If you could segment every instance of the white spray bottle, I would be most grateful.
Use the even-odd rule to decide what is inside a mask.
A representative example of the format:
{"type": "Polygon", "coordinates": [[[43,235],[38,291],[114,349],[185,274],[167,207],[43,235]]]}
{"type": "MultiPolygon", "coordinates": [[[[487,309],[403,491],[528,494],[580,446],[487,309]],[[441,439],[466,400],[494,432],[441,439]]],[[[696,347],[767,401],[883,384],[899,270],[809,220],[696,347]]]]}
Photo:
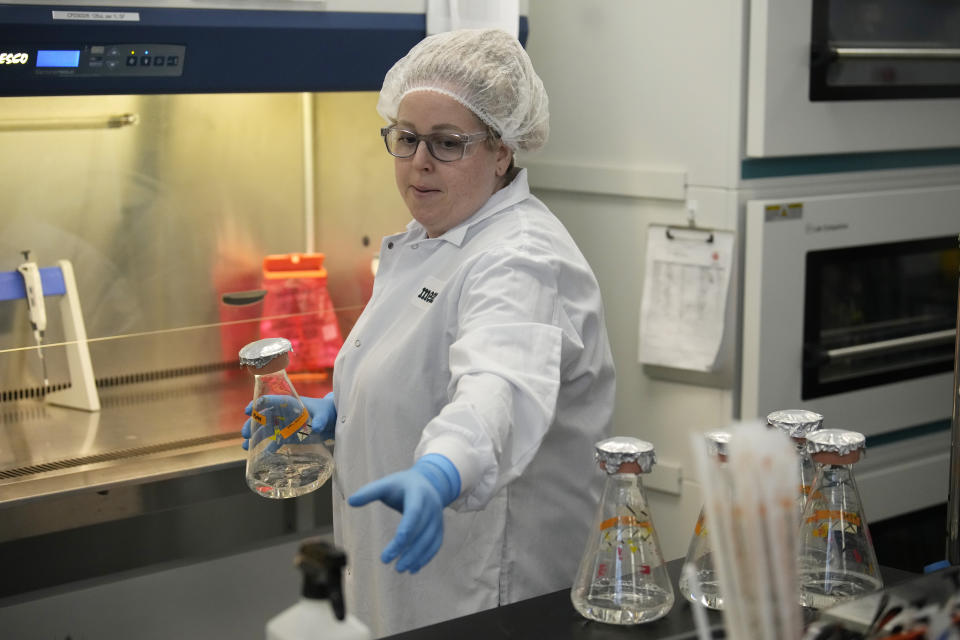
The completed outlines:
{"type": "Polygon", "coordinates": [[[266,626],[266,640],[304,640],[322,638],[326,640],[372,640],[372,634],[366,626],[353,616],[346,613],[341,585],[343,568],[347,560],[345,554],[323,539],[316,538],[303,541],[295,562],[303,575],[303,585],[301,598],[296,604],[269,620],[266,626]]]}

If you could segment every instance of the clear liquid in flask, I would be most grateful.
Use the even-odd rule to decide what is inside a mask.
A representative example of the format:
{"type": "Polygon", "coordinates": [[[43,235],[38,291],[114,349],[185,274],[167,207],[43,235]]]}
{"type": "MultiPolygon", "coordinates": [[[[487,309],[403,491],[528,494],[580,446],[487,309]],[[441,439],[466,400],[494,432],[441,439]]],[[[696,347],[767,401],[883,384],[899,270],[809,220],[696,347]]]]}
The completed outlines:
{"type": "Polygon", "coordinates": [[[299,496],[313,491],[326,482],[332,474],[334,466],[327,449],[322,445],[284,445],[271,454],[262,452],[273,442],[265,439],[255,447],[247,473],[247,485],[260,496],[271,498],[290,498],[299,496]]]}
{"type": "Polygon", "coordinates": [[[657,619],[669,612],[674,602],[674,595],[672,591],[668,591],[656,584],[646,583],[627,587],[616,584],[605,585],[595,584],[588,589],[584,588],[575,589],[572,595],[572,600],[577,611],[586,618],[605,623],[626,625],[637,624],[657,619]]]}

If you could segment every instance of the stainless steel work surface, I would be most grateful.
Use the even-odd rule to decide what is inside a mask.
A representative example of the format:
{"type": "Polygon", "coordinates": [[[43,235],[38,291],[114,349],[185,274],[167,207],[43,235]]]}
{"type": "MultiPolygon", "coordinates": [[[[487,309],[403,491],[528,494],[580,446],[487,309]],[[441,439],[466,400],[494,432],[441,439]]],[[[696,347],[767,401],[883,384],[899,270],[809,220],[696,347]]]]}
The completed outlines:
{"type": "MultiPolygon", "coordinates": [[[[100,389],[101,412],[89,412],[58,407],[36,400],[6,404],[0,413],[0,506],[82,490],[105,489],[129,483],[142,483],[244,463],[245,457],[239,432],[245,418],[242,411],[252,396],[252,379],[236,370],[177,377],[100,389]]],[[[294,381],[300,393],[320,396],[329,390],[329,379],[321,375],[294,381]]]]}

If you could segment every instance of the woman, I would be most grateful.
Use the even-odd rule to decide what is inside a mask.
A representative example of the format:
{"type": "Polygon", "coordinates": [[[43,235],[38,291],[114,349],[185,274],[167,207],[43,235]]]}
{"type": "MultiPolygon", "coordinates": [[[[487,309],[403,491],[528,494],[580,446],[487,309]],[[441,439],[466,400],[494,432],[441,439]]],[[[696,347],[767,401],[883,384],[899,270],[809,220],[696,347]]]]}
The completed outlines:
{"type": "Polygon", "coordinates": [[[571,586],[598,497],[601,478],[593,465],[593,444],[608,435],[614,399],[614,373],[598,286],[588,264],[558,220],[529,191],[525,170],[514,167],[514,152],[542,147],[548,135],[547,95],[517,39],[496,30],[465,30],[434,35],[419,43],[386,74],[377,110],[390,123],[381,132],[394,159],[396,184],[413,218],[405,232],[384,238],[372,296],[336,359],[332,395],[307,401],[314,428],[335,434],[334,523],[336,543],[348,553],[347,607],[380,637],[571,586]]]}

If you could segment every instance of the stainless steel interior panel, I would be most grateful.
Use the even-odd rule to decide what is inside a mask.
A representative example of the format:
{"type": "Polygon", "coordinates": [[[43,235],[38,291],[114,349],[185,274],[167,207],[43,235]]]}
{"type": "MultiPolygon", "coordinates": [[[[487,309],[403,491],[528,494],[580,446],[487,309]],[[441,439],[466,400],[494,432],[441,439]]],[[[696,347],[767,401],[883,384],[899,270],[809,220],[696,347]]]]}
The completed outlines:
{"type": "MultiPolygon", "coordinates": [[[[164,340],[116,343],[116,356],[107,342],[100,346],[94,364],[97,377],[116,376],[134,370],[174,368],[189,363],[222,361],[218,342],[191,328],[219,322],[218,293],[258,286],[262,255],[303,250],[301,103],[297,94],[251,95],[89,97],[0,100],[0,120],[52,121],[121,113],[135,113],[138,124],[119,128],[60,130],[29,129],[0,132],[0,191],[8,195],[0,228],[0,268],[13,269],[21,259],[20,250],[29,248],[42,267],[64,258],[73,262],[88,336],[95,340],[145,332],[165,331],[164,340]]],[[[17,302],[0,305],[0,349],[27,346],[33,342],[25,322],[26,306],[17,302]]],[[[0,360],[3,388],[26,386],[37,378],[22,356],[0,360]]],[[[62,340],[53,321],[48,343],[62,340]]]]}
{"type": "MultiPolygon", "coordinates": [[[[376,130],[383,123],[375,111],[376,93],[331,93],[313,95],[308,104],[299,94],[133,96],[9,99],[0,100],[0,121],[63,122],[115,114],[135,114],[137,124],[118,128],[34,129],[0,131],[0,191],[11,196],[0,225],[0,269],[15,269],[27,247],[41,267],[62,258],[73,261],[97,379],[233,360],[226,334],[243,330],[216,328],[222,321],[250,320],[247,335],[256,339],[257,312],[224,307],[218,297],[225,292],[257,288],[261,283],[261,261],[264,254],[303,251],[308,245],[305,233],[307,215],[313,217],[313,246],[327,255],[328,287],[346,333],[372,289],[371,263],[383,235],[400,230],[409,218],[393,184],[392,163],[376,130]],[[304,141],[302,108],[309,104],[316,135],[304,141]],[[308,178],[303,175],[305,143],[311,149],[315,173],[308,178]],[[304,213],[304,189],[315,193],[316,211],[304,213]]],[[[32,346],[24,300],[0,303],[0,390],[38,386],[40,369],[32,353],[14,351],[32,346]]],[[[63,333],[52,312],[46,343],[60,343],[63,333]]],[[[62,363],[51,347],[51,380],[62,380],[62,363]]]]}
{"type": "Polygon", "coordinates": [[[346,335],[372,291],[373,277],[370,263],[379,252],[381,237],[403,230],[411,218],[395,186],[393,158],[387,154],[379,129],[386,124],[376,111],[377,93],[314,93],[316,121],[315,156],[317,160],[316,175],[317,236],[316,249],[326,254],[326,263],[329,274],[328,288],[338,311],[342,333],[346,335]]]}

